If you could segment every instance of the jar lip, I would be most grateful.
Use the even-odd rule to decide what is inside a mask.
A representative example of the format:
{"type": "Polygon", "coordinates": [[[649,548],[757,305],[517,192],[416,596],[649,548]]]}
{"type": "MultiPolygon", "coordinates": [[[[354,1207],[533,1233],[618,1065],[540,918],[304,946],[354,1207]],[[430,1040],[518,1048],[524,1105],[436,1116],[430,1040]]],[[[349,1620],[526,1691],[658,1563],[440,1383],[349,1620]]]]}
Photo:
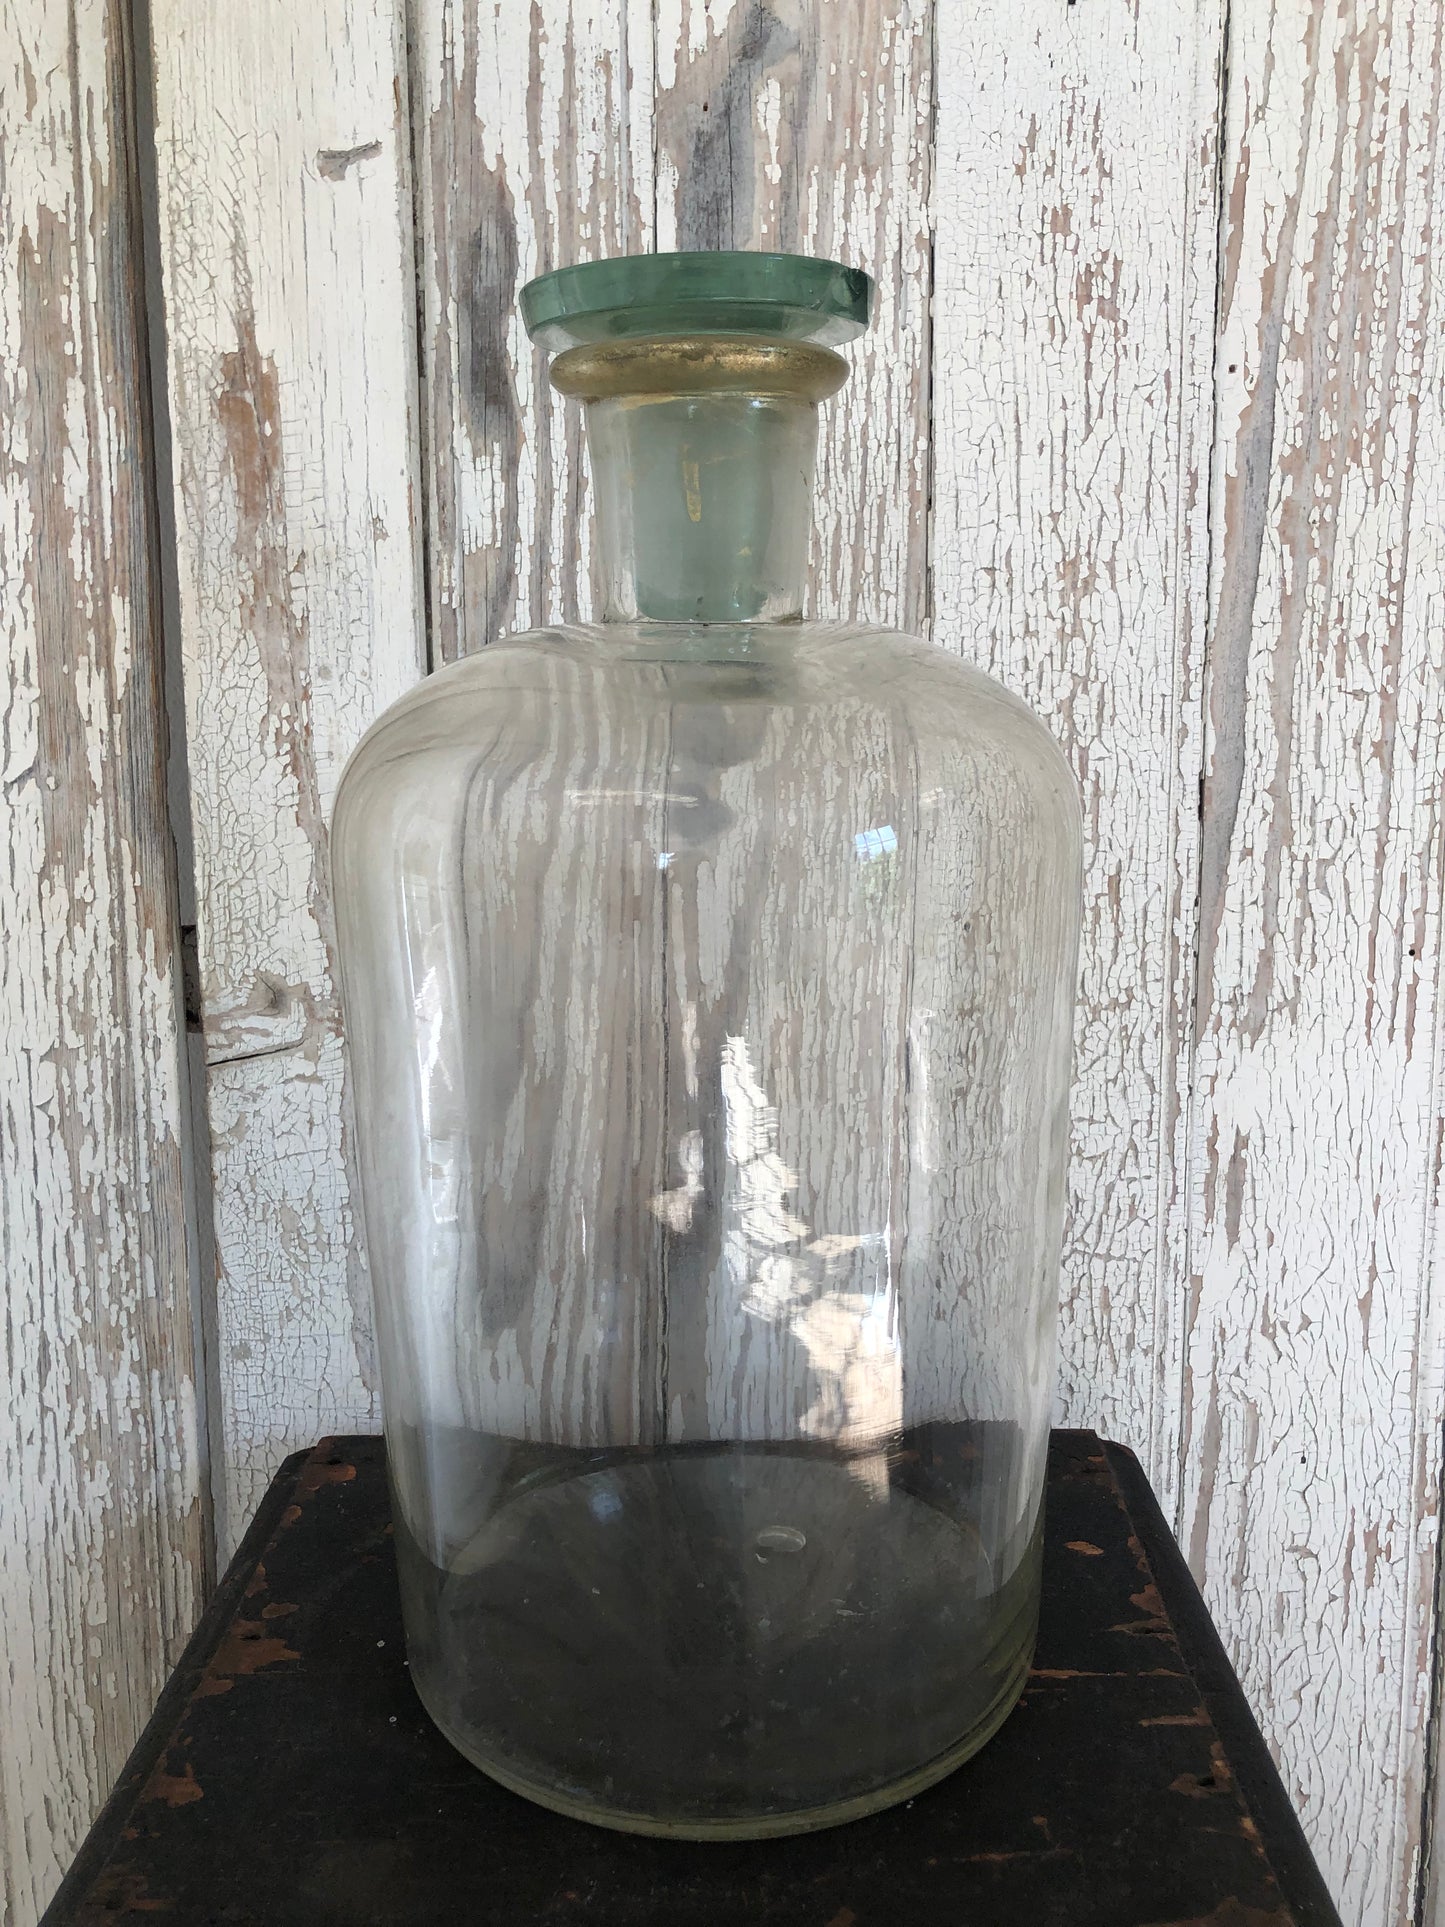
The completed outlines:
{"type": "Polygon", "coordinates": [[[863,334],[871,318],[875,286],[866,272],[834,261],[786,253],[715,250],[632,255],[576,264],[532,279],[520,291],[519,306],[529,336],[541,346],[552,351],[634,336],[749,334],[833,346],[863,334]]]}

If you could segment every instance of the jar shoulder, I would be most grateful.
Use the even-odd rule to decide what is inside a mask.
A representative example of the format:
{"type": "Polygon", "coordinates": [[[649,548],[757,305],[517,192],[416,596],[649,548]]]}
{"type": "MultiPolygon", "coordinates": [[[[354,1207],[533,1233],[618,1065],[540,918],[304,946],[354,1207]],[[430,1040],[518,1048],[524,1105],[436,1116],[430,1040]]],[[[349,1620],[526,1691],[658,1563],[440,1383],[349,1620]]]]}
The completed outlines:
{"type": "Polygon", "coordinates": [[[1029,784],[1056,794],[1065,815],[1078,813],[1077,784],[1045,721],[1003,683],[955,651],[903,630],[862,624],[821,622],[768,625],[553,625],[510,634],[429,676],[390,707],[362,738],[343,773],[337,813],[357,781],[425,759],[437,772],[500,754],[514,767],[554,746],[566,718],[606,717],[621,725],[617,749],[625,756],[630,723],[643,732],[652,716],[679,717],[712,706],[762,752],[764,720],[772,713],[778,752],[790,732],[803,731],[814,747],[845,761],[864,733],[884,731],[925,766],[953,768],[973,759],[1011,768],[1029,784]]]}

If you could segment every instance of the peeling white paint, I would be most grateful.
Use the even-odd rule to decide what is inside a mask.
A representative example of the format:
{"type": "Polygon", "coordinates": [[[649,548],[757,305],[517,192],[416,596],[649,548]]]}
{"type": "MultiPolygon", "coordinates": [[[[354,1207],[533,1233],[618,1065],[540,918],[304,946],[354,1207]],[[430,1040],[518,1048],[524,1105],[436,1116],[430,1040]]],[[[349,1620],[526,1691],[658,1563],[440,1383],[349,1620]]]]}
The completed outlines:
{"type": "Polygon", "coordinates": [[[1439,533],[1445,506],[1445,359],[1441,331],[1445,222],[1445,10],[1431,0],[1374,8],[1331,2],[1231,10],[1214,504],[1199,1000],[1191,1136],[1192,1254],[1184,1413],[1182,1533],[1348,1924],[1411,1920],[1422,1849],[1445,1357],[1438,1237],[1441,770],[1445,765],[1445,578],[1439,533]]]}
{"type": "Polygon", "coordinates": [[[127,26],[119,0],[80,0],[68,10],[11,2],[0,21],[0,626],[8,664],[0,704],[0,1126],[0,1389],[0,1627],[0,1913],[11,1927],[32,1927],[124,1762],[198,1612],[203,1556],[181,1147],[183,1091],[175,897],[164,789],[164,724],[151,695],[159,684],[135,313],[110,293],[129,289],[139,269],[139,231],[123,158],[126,112],[115,49],[127,26]]]}
{"type": "MultiPolygon", "coordinates": [[[[1230,9],[1229,121],[1220,120],[1224,0],[950,5],[548,0],[531,9],[431,0],[417,6],[412,74],[401,76],[401,0],[248,8],[158,0],[162,222],[222,1274],[216,1308],[227,1535],[234,1535],[279,1454],[323,1428],[373,1419],[329,944],[324,825],[339,764],[371,715],[421,671],[417,491],[428,489],[434,655],[461,655],[505,628],[588,610],[587,480],[577,417],[550,397],[514,310],[521,281],[559,262],[654,245],[800,246],[871,266],[881,283],[878,321],[825,425],[814,577],[817,610],[920,625],[998,672],[1052,718],[1081,778],[1091,851],[1063,1329],[1062,1412],[1136,1445],[1178,1523],[1351,1927],[1405,1921],[1421,1842],[1441,1418],[1439,897],[1445,551],[1439,92],[1442,0],[1284,0],[1230,9]],[[395,111],[409,81],[417,138],[429,472],[415,461],[408,145],[395,111]],[[330,182],[313,156],[376,138],[382,153],[330,182]],[[262,484],[247,508],[247,407],[262,484]]],[[[48,914],[83,914],[60,880],[48,914]]]]}
{"type": "Polygon", "coordinates": [[[188,738],[213,1153],[217,1280],[212,1337],[222,1405],[214,1439],[218,1545],[229,1553],[280,1457],[327,1429],[374,1427],[369,1296],[352,1210],[343,1125],[345,1095],[334,984],[326,832],[339,771],[360,733],[422,673],[414,307],[404,6],[333,0],[308,5],[157,2],[154,12],[158,170],[188,738]],[[316,168],[318,152],[343,153],[375,141],[379,150],[335,179],[316,168]]]}

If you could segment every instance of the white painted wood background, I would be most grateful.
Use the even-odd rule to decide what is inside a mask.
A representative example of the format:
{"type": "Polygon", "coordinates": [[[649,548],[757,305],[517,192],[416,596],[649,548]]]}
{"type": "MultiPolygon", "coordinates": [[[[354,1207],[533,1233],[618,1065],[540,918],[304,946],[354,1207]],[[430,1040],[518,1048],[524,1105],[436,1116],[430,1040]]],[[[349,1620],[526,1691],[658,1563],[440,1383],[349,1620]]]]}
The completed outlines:
{"type": "MultiPolygon", "coordinates": [[[[588,611],[587,480],[576,413],[551,396],[514,311],[521,281],[559,262],[651,246],[762,245],[843,254],[876,274],[881,313],[824,433],[815,607],[906,620],[992,667],[1052,719],[1081,777],[1090,847],[1064,1302],[1060,1415],[1135,1444],[1173,1517],[1350,1927],[1445,1922],[1427,1865],[1445,1341],[1440,1228],[1442,753],[1445,749],[1445,0],[332,0],[151,0],[163,420],[168,434],[194,876],[215,1264],[200,1268],[212,1505],[224,1557],[282,1454],[323,1431],[376,1425],[367,1278],[350,1189],[345,1059],[333,983],[326,826],[342,761],[369,720],[428,667],[528,621],[588,611]]],[[[5,724],[3,1173],[11,1420],[0,1436],[0,1579],[12,1665],[0,1674],[7,1920],[29,1927],[193,1613],[202,1566],[187,1269],[174,881],[158,777],[161,750],[144,387],[137,378],[136,207],[120,0],[0,0],[1,615],[11,650],[5,724]],[[118,1583],[160,1606],[119,1626],[118,1583]]]]}

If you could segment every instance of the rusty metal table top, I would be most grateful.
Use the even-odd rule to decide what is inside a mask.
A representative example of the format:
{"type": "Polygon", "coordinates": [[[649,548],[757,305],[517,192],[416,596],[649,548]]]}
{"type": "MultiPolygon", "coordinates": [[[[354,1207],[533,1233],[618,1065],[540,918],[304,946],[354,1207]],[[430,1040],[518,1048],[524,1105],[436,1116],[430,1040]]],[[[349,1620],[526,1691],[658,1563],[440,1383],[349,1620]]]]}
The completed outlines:
{"type": "Polygon", "coordinates": [[[429,1723],[409,1684],[399,1615],[382,1442],[374,1437],[327,1440],[283,1466],[123,1774],[41,1926],[326,1927],[573,1927],[1097,1927],[1339,1927],[1338,1919],[1210,1619],[1133,1455],[1091,1433],[1056,1431],[1050,1450],[1043,1611],[1036,1660],[1019,1709],[975,1760],[905,1806],[825,1832],[763,1843],[681,1843],[614,1834],[551,1814],[501,1789],[462,1759],[429,1723]]]}

